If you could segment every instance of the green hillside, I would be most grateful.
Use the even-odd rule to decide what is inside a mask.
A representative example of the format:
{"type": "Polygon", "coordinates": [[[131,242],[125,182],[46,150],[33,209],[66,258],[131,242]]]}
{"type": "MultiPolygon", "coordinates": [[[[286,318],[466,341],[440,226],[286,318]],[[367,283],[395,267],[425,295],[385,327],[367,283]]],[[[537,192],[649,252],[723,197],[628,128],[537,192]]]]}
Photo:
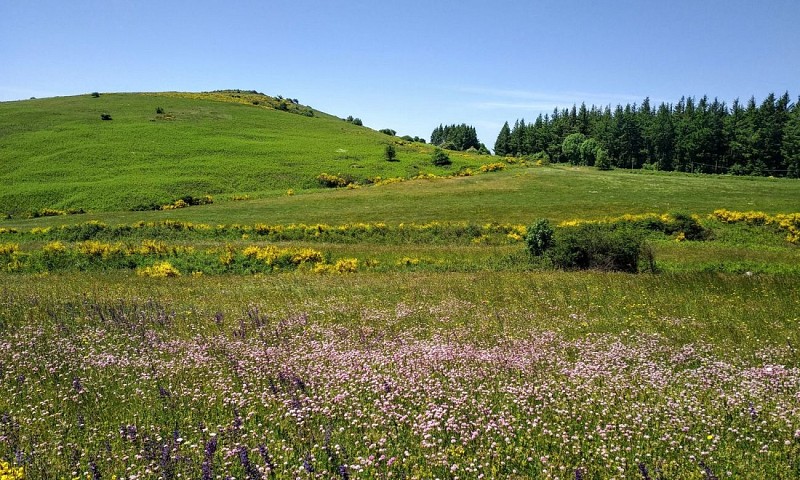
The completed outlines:
{"type": "Polygon", "coordinates": [[[364,183],[375,177],[410,177],[422,172],[444,175],[466,165],[479,166],[481,160],[463,155],[453,155],[453,165],[444,169],[430,164],[431,147],[402,141],[289,101],[252,93],[231,91],[206,94],[165,93],[155,94],[102,94],[0,103],[0,181],[5,186],[0,194],[0,211],[18,217],[43,208],[97,211],[126,210],[170,203],[181,197],[211,195],[220,200],[232,195],[258,197],[285,194],[288,189],[300,190],[321,188],[315,178],[322,173],[337,174],[364,183]],[[384,147],[394,141],[399,161],[390,163],[383,159],[384,147]],[[101,120],[102,113],[112,116],[110,121],[101,120]]]}
{"type": "Polygon", "coordinates": [[[0,226],[21,228],[79,223],[94,220],[115,223],[130,223],[141,221],[177,220],[212,224],[265,222],[287,224],[291,223],[406,222],[448,221],[529,223],[534,218],[547,218],[557,221],[579,218],[592,219],[628,214],[681,211],[706,214],[720,208],[741,211],[757,210],[772,213],[791,213],[800,210],[800,182],[790,179],[633,172],[623,170],[601,171],[588,167],[568,167],[564,166],[528,167],[511,166],[504,171],[454,178],[420,179],[393,184],[356,189],[328,189],[289,196],[285,195],[239,201],[219,201],[214,204],[167,211],[135,211],[93,212],[84,215],[60,216],[31,219],[14,218],[0,222],[0,226]]]}

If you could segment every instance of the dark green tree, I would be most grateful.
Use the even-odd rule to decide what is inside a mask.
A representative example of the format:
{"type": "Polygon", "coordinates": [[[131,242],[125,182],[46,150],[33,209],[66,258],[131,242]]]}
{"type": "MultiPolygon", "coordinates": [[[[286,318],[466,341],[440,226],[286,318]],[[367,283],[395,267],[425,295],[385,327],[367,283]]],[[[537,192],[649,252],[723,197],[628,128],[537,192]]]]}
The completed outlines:
{"type": "Polygon", "coordinates": [[[452,149],[456,150],[465,151],[470,148],[479,149],[480,145],[475,127],[464,124],[458,125],[439,126],[432,132],[431,139],[431,143],[435,145],[442,146],[446,144],[452,145],[452,149]]]}
{"type": "Polygon", "coordinates": [[[494,154],[501,156],[510,155],[511,135],[511,131],[508,122],[505,122],[499,133],[494,146],[494,154]]]}
{"type": "Polygon", "coordinates": [[[791,178],[800,178],[800,98],[791,110],[787,121],[784,126],[782,148],[782,154],[784,159],[787,175],[791,178]]]}
{"type": "Polygon", "coordinates": [[[448,155],[441,149],[437,147],[434,150],[431,157],[431,163],[436,166],[443,166],[450,165],[452,162],[448,155]]]}
{"type": "Polygon", "coordinates": [[[397,160],[397,156],[395,146],[390,144],[385,146],[384,153],[384,159],[387,161],[392,162],[397,160]]]}

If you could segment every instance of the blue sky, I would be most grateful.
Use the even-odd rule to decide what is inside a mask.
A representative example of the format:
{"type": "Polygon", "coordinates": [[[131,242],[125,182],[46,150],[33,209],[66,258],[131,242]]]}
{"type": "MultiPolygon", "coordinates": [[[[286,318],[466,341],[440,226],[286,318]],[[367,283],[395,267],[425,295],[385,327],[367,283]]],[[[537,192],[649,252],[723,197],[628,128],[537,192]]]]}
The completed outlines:
{"type": "Polygon", "coordinates": [[[437,124],[466,123],[477,126],[480,139],[491,148],[503,122],[523,118],[533,120],[540,113],[582,102],[601,104],[634,103],[649,95],[652,102],[676,102],[682,95],[718,97],[727,102],[789,91],[794,100],[800,92],[800,0],[739,0],[433,1],[236,1],[2,0],[0,7],[0,100],[121,91],[201,91],[230,88],[253,89],[272,95],[282,94],[334,115],[361,117],[367,126],[428,138],[437,124]]]}

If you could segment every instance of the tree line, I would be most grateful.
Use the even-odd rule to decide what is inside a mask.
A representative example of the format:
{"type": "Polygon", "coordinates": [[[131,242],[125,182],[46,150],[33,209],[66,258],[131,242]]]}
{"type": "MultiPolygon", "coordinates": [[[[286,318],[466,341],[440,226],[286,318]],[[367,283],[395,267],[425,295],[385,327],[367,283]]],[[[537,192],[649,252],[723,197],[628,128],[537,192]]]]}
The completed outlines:
{"type": "Polygon", "coordinates": [[[598,158],[608,163],[599,167],[644,168],[672,171],[800,177],[800,101],[792,103],[787,92],[779,97],[771,93],[758,105],[753,96],[743,106],[737,98],[730,106],[718,99],[683,97],[675,104],[662,103],[655,108],[646,97],[640,105],[632,104],[600,107],[593,105],[589,108],[583,103],[570,109],[555,109],[551,114],[539,115],[532,124],[518,119],[512,127],[506,122],[499,133],[493,149],[496,155],[548,157],[550,161],[594,165],[598,158]]]}
{"type": "Polygon", "coordinates": [[[479,141],[475,127],[466,124],[456,125],[448,125],[444,126],[440,125],[434,129],[431,135],[430,143],[444,149],[453,150],[466,151],[473,149],[481,153],[488,154],[488,149],[479,141]]]}

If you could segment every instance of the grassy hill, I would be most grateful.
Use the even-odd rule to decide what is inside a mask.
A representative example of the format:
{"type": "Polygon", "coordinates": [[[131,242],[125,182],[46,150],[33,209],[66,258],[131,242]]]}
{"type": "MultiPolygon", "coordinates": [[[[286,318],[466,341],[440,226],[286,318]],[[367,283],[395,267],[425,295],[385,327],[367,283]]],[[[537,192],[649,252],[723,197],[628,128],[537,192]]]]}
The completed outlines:
{"type": "Polygon", "coordinates": [[[184,196],[225,195],[269,196],[295,190],[321,188],[315,177],[322,173],[338,174],[362,182],[372,177],[410,177],[422,172],[443,174],[466,165],[479,166],[481,160],[463,155],[454,156],[451,168],[441,168],[430,165],[430,146],[405,142],[289,101],[258,94],[231,91],[202,94],[171,93],[149,94],[102,94],[0,103],[0,181],[5,186],[0,194],[0,212],[20,216],[39,209],[83,209],[89,211],[128,210],[141,206],[166,204],[184,196]],[[382,158],[386,143],[395,142],[400,162],[387,162],[382,158]],[[112,116],[110,121],[101,120],[102,113],[112,116]]]}

